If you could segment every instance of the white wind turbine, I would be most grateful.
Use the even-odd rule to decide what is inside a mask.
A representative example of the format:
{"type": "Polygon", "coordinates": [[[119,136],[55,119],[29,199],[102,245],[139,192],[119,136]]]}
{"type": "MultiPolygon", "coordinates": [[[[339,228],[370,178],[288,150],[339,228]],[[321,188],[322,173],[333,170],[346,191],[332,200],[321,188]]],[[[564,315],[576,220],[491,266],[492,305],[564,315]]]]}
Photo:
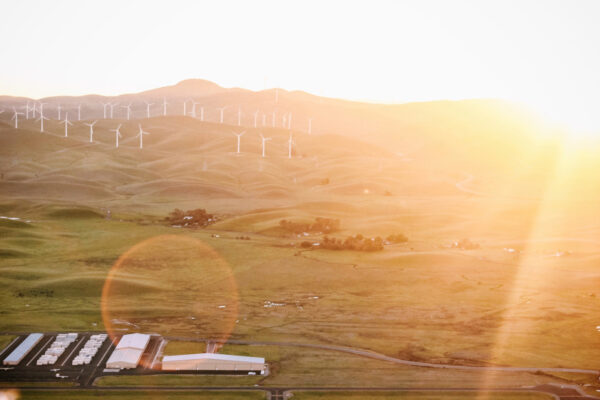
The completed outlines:
{"type": "Polygon", "coordinates": [[[204,108],[202,105],[200,109],[201,111],[200,115],[200,119],[203,123],[204,119],[204,108]]]}
{"type": "Polygon", "coordinates": [[[220,123],[223,124],[224,120],[224,110],[229,106],[224,106],[226,107],[218,108],[219,111],[220,109],[220,123]]]}
{"type": "Polygon", "coordinates": [[[187,101],[189,100],[184,100],[183,103],[183,115],[186,116],[187,116],[187,111],[186,109],[187,105],[187,101]]]}
{"type": "Polygon", "coordinates": [[[244,131],[240,133],[235,133],[234,131],[234,135],[237,137],[237,149],[236,153],[239,154],[240,154],[240,144],[241,138],[245,133],[247,131],[244,131]]]}
{"type": "Polygon", "coordinates": [[[59,104],[57,108],[58,117],[57,120],[60,120],[61,118],[61,105],[59,104]]]}
{"type": "Polygon", "coordinates": [[[18,112],[13,106],[14,111],[13,116],[11,119],[12,121],[14,118],[15,122],[15,129],[18,129],[18,116],[21,115],[25,115],[21,112],[18,112]]]}
{"type": "Polygon", "coordinates": [[[121,125],[120,123],[116,129],[109,130],[115,132],[116,148],[120,147],[119,146],[119,138],[122,137],[120,130],[121,125]]]}
{"type": "Polygon", "coordinates": [[[107,107],[111,104],[109,103],[101,103],[103,107],[103,119],[106,119],[107,117],[107,107]]]}
{"type": "Polygon", "coordinates": [[[40,132],[44,133],[44,120],[49,120],[49,118],[48,118],[43,115],[43,106],[48,103],[40,103],[39,106],[39,113],[40,117],[35,121],[39,120],[40,122],[40,132]]]}
{"type": "Polygon", "coordinates": [[[78,104],[78,108],[77,106],[78,112],[78,121],[81,121],[81,104],[78,104]]]}
{"type": "Polygon", "coordinates": [[[98,122],[97,120],[91,123],[85,123],[83,124],[90,127],[90,143],[94,142],[93,141],[93,133],[94,135],[93,129],[94,125],[98,122]]]}
{"type": "Polygon", "coordinates": [[[167,114],[167,104],[168,104],[165,97],[164,99],[163,97],[163,116],[166,116],[167,114]]]}
{"type": "Polygon", "coordinates": [[[110,119],[114,119],[113,118],[114,107],[118,105],[119,103],[117,102],[115,103],[109,103],[110,111],[110,119]]]}
{"type": "Polygon", "coordinates": [[[36,114],[36,103],[34,102],[31,110],[32,112],[32,118],[34,118],[35,120],[36,114]]]}
{"type": "Polygon", "coordinates": [[[121,107],[126,109],[127,111],[127,120],[130,120],[131,108],[132,103],[127,104],[129,105],[121,106],[121,107]]]}
{"type": "Polygon", "coordinates": [[[153,103],[145,102],[145,103],[147,107],[147,118],[150,118],[150,106],[154,104],[153,103]]]}
{"type": "Polygon", "coordinates": [[[295,146],[295,142],[293,139],[291,131],[290,134],[288,142],[288,158],[291,159],[292,157],[292,148],[294,144],[295,146]]]}
{"type": "Polygon", "coordinates": [[[266,156],[266,142],[271,140],[271,138],[265,138],[261,133],[260,135],[262,142],[262,157],[265,158],[266,156]]]}
{"type": "Polygon", "coordinates": [[[195,118],[197,117],[196,110],[196,105],[201,103],[197,103],[192,100],[191,103],[192,101],[192,110],[190,114],[191,114],[193,118],[195,118]]]}
{"type": "Polygon", "coordinates": [[[29,117],[29,113],[30,109],[29,102],[28,100],[27,103],[25,107],[25,112],[26,118],[28,121],[29,117]]]}
{"type": "Polygon", "coordinates": [[[65,137],[68,137],[68,127],[69,125],[73,125],[68,119],[68,113],[65,113],[65,118],[62,122],[65,126],[65,137]]]}
{"type": "Polygon", "coordinates": [[[143,135],[147,134],[151,134],[148,132],[143,131],[141,124],[139,124],[139,132],[137,136],[139,136],[140,140],[140,149],[143,149],[143,135]]]}

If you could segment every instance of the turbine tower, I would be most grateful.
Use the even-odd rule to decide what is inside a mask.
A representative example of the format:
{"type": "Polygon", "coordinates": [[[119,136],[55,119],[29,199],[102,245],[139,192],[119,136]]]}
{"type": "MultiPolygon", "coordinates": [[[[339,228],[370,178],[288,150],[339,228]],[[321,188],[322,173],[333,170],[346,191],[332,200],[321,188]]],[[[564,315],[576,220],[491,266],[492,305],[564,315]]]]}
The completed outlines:
{"type": "Polygon", "coordinates": [[[266,142],[271,140],[271,138],[265,138],[261,133],[260,136],[262,140],[262,157],[265,158],[266,156],[266,142]]]}
{"type": "Polygon", "coordinates": [[[149,120],[150,116],[150,106],[154,104],[153,103],[145,102],[145,103],[147,107],[147,117],[149,120]]]}
{"type": "Polygon", "coordinates": [[[83,124],[90,127],[90,143],[94,142],[93,141],[93,133],[94,135],[93,129],[94,125],[98,122],[97,120],[91,123],[85,123],[83,124]]]}
{"type": "Polygon", "coordinates": [[[65,118],[62,122],[65,126],[65,137],[68,137],[68,127],[69,125],[73,125],[68,119],[68,113],[65,113],[65,118]]]}
{"type": "Polygon", "coordinates": [[[78,108],[77,106],[78,112],[78,121],[81,121],[81,104],[78,104],[78,108]]]}
{"type": "Polygon", "coordinates": [[[127,120],[130,120],[131,108],[132,103],[127,104],[129,105],[123,106],[121,107],[127,109],[127,120]]]}
{"type": "Polygon", "coordinates": [[[141,124],[138,124],[139,128],[139,132],[137,136],[139,136],[140,140],[140,149],[143,149],[143,135],[147,134],[151,134],[148,132],[143,131],[141,124]]]}
{"type": "Polygon", "coordinates": [[[291,159],[292,157],[292,148],[294,144],[295,146],[295,142],[293,139],[291,131],[290,134],[288,142],[288,158],[291,159]]]}
{"type": "Polygon", "coordinates": [[[183,115],[186,116],[187,116],[187,109],[186,111],[187,101],[189,100],[184,100],[183,105],[183,115]]]}
{"type": "Polygon", "coordinates": [[[30,110],[29,101],[28,101],[25,107],[25,112],[26,118],[28,121],[29,117],[29,112],[30,110]]]}
{"type": "Polygon", "coordinates": [[[204,120],[204,108],[205,107],[201,106],[201,113],[200,118],[202,123],[204,120]]]}
{"type": "Polygon", "coordinates": [[[109,103],[110,111],[110,119],[114,119],[113,118],[114,107],[118,105],[119,103],[117,102],[115,103],[109,103]]]}
{"type": "Polygon", "coordinates": [[[107,117],[107,107],[111,104],[109,103],[101,103],[103,106],[103,119],[106,119],[107,117]]]}
{"type": "Polygon", "coordinates": [[[163,116],[166,116],[167,114],[167,104],[168,104],[165,97],[164,99],[163,97],[163,116]]]}
{"type": "Polygon", "coordinates": [[[40,122],[40,132],[44,133],[44,120],[48,120],[50,118],[46,118],[43,114],[43,106],[48,103],[40,103],[39,106],[39,111],[40,117],[35,121],[39,120],[40,122]]]}
{"type": "Polygon", "coordinates": [[[240,142],[241,138],[245,133],[247,131],[244,131],[240,133],[235,133],[234,131],[234,135],[237,137],[237,149],[236,154],[240,154],[240,142]]]}
{"type": "Polygon", "coordinates": [[[58,117],[57,120],[60,120],[61,118],[61,105],[59,104],[57,108],[58,117]]]}
{"type": "Polygon", "coordinates": [[[15,129],[18,129],[18,116],[21,115],[25,115],[21,112],[18,112],[13,106],[14,114],[13,112],[13,117],[10,119],[13,120],[14,118],[15,122],[15,129]]]}
{"type": "Polygon", "coordinates": [[[224,110],[229,106],[224,106],[226,107],[218,108],[220,111],[220,123],[223,124],[224,120],[224,110]]]}
{"type": "Polygon", "coordinates": [[[119,138],[122,137],[120,130],[121,125],[120,123],[116,129],[112,129],[111,131],[115,132],[116,146],[117,149],[119,146],[119,138]]]}

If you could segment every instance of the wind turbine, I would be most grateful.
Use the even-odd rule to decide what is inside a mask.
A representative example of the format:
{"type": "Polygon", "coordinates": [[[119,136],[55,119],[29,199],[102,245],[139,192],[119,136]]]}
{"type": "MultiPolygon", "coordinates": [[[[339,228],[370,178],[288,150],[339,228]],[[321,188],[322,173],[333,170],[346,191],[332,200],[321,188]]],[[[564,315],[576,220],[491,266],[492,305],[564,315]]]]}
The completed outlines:
{"type": "Polygon", "coordinates": [[[265,158],[266,156],[266,142],[271,140],[273,138],[265,138],[261,133],[260,136],[262,140],[262,157],[265,158]]]}
{"type": "Polygon", "coordinates": [[[65,113],[65,121],[64,119],[62,123],[64,123],[65,127],[65,137],[68,137],[68,125],[74,125],[69,121],[68,120],[68,113],[65,113]]]}
{"type": "Polygon", "coordinates": [[[254,128],[257,128],[257,119],[259,111],[260,110],[256,110],[254,114],[253,113],[254,117],[254,128]]]}
{"type": "Polygon", "coordinates": [[[238,107],[238,126],[241,126],[241,109],[242,108],[238,107]]]}
{"type": "Polygon", "coordinates": [[[61,105],[59,104],[57,108],[58,116],[57,120],[60,120],[61,118],[61,105]]]}
{"type": "Polygon", "coordinates": [[[312,118],[309,118],[308,125],[308,134],[311,135],[312,131],[312,118]]]}
{"type": "Polygon", "coordinates": [[[140,149],[143,149],[143,135],[146,134],[151,134],[148,132],[143,131],[141,124],[139,124],[139,132],[137,136],[139,136],[140,140],[140,149]]]}
{"type": "Polygon", "coordinates": [[[167,105],[168,103],[166,102],[166,98],[163,98],[163,115],[166,116],[167,114],[167,105]]]}
{"type": "Polygon", "coordinates": [[[224,106],[226,107],[218,108],[220,111],[220,123],[223,124],[224,120],[224,110],[229,106],[224,106]]]}
{"type": "Polygon", "coordinates": [[[103,106],[103,119],[106,119],[107,117],[107,107],[111,104],[109,103],[101,103],[103,106]]]}
{"type": "Polygon", "coordinates": [[[27,103],[25,107],[25,112],[26,118],[28,121],[29,117],[29,113],[30,109],[29,102],[28,100],[27,103]]]}
{"type": "Polygon", "coordinates": [[[127,120],[130,120],[131,108],[132,103],[129,103],[129,104],[125,106],[121,106],[122,108],[126,108],[127,110],[127,120]]]}
{"type": "Polygon", "coordinates": [[[204,108],[205,107],[201,106],[201,114],[200,118],[203,123],[204,120],[204,108]]]}
{"type": "Polygon", "coordinates": [[[110,119],[113,119],[113,115],[114,107],[118,105],[119,103],[117,102],[115,103],[109,103],[110,111],[110,119]]]}
{"type": "Polygon", "coordinates": [[[293,140],[292,134],[290,131],[290,134],[288,142],[288,158],[291,159],[292,157],[292,146],[296,144],[295,143],[293,140]]]}
{"type": "Polygon", "coordinates": [[[94,125],[98,122],[97,120],[91,123],[85,123],[83,124],[90,127],[90,143],[94,142],[93,141],[93,129],[94,125]]]}
{"type": "Polygon", "coordinates": [[[48,120],[50,118],[46,118],[43,114],[43,106],[48,103],[40,103],[39,106],[39,111],[40,117],[35,121],[39,120],[40,122],[40,132],[44,133],[44,120],[48,120]]]}
{"type": "Polygon", "coordinates": [[[245,133],[247,131],[244,131],[240,133],[235,133],[234,131],[234,134],[237,138],[237,149],[236,153],[239,154],[240,154],[240,142],[241,138],[245,133]]]}
{"type": "Polygon", "coordinates": [[[187,109],[186,111],[187,101],[189,100],[184,100],[183,105],[183,115],[186,116],[187,116],[187,109]]]}
{"type": "Polygon", "coordinates": [[[13,107],[14,111],[13,116],[11,119],[12,121],[14,118],[15,122],[15,129],[18,129],[18,116],[21,115],[25,115],[22,113],[17,111],[16,108],[13,107]]]}
{"type": "Polygon", "coordinates": [[[116,129],[112,129],[111,131],[115,132],[116,146],[117,149],[119,146],[119,138],[122,137],[120,130],[121,125],[120,123],[116,129]]]}
{"type": "Polygon", "coordinates": [[[145,102],[145,103],[147,107],[147,118],[150,118],[150,106],[154,104],[153,103],[145,102]]]}
{"type": "Polygon", "coordinates": [[[78,104],[78,121],[81,121],[81,104],[78,104]]]}
{"type": "Polygon", "coordinates": [[[191,103],[192,101],[192,110],[190,114],[191,114],[193,118],[196,118],[196,104],[200,104],[201,103],[197,103],[192,100],[191,103]]]}

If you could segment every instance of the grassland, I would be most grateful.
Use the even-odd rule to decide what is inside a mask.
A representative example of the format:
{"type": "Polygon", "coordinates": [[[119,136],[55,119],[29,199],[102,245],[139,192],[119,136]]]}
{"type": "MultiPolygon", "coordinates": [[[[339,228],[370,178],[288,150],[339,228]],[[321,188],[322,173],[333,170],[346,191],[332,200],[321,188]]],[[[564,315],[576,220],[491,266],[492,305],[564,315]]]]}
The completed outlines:
{"type": "Polygon", "coordinates": [[[68,391],[51,391],[47,392],[29,391],[22,391],[19,395],[19,399],[28,400],[52,400],[71,399],[84,400],[101,398],[109,400],[135,400],[139,399],[158,400],[168,400],[172,399],[183,400],[191,399],[208,400],[238,400],[245,399],[256,400],[265,398],[264,393],[251,391],[227,392],[211,391],[213,392],[198,392],[192,391],[188,392],[164,391],[157,392],[149,391],[112,391],[70,390],[68,391]]]}
{"type": "MultiPolygon", "coordinates": [[[[85,144],[87,130],[77,126],[68,140],[47,134],[43,139],[25,123],[23,131],[0,127],[0,168],[4,173],[0,186],[0,216],[20,219],[0,219],[0,331],[80,330],[142,331],[182,337],[331,344],[363,348],[408,360],[475,365],[600,368],[597,326],[599,302],[598,203],[587,198],[565,203],[551,183],[545,186],[548,198],[534,200],[517,197],[520,185],[499,184],[483,172],[461,189],[455,185],[466,178],[464,170],[430,168],[417,152],[410,157],[330,136],[305,138],[301,155],[290,161],[282,155],[261,159],[251,152],[238,156],[231,154],[228,128],[168,118],[149,121],[154,127],[147,149],[140,153],[129,136],[116,151],[107,137],[98,136],[98,144],[85,144]],[[384,237],[393,233],[406,233],[410,242],[373,253],[316,250],[302,251],[296,245],[303,240],[320,240],[321,236],[284,237],[276,228],[280,219],[310,220],[318,216],[341,219],[340,237],[356,234],[384,237]],[[224,218],[206,230],[194,230],[163,225],[160,219],[174,208],[206,208],[224,218]],[[475,251],[450,247],[453,242],[466,236],[482,246],[475,251]],[[242,234],[252,240],[236,240],[242,234]]],[[[517,374],[502,377],[403,367],[347,355],[292,348],[227,347],[223,351],[266,356],[272,371],[260,384],[272,385],[316,382],[331,386],[371,382],[376,375],[380,385],[405,382],[447,385],[516,382],[524,384],[560,379],[541,375],[517,374]]],[[[273,151],[282,150],[288,132],[274,130],[273,151]]],[[[166,352],[183,352],[192,347],[171,343],[166,352]]],[[[108,121],[102,121],[98,129],[109,129],[108,121]]],[[[161,384],[158,377],[142,377],[161,384]]]]}
{"type": "Polygon", "coordinates": [[[301,400],[335,400],[339,399],[360,400],[394,399],[413,400],[458,400],[467,399],[506,400],[512,399],[521,400],[539,400],[552,399],[553,397],[548,395],[533,393],[524,393],[516,392],[498,393],[491,392],[487,393],[461,392],[383,392],[371,392],[367,393],[355,392],[306,392],[296,391],[294,394],[294,399],[301,400]]]}

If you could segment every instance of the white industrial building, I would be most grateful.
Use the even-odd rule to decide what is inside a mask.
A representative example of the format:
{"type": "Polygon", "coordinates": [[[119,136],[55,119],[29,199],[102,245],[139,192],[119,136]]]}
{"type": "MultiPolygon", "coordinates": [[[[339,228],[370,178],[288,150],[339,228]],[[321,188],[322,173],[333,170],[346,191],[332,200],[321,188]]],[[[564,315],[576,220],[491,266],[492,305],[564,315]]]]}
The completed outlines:
{"type": "Polygon", "coordinates": [[[264,373],[265,367],[265,358],[209,353],[201,353],[197,354],[190,354],[170,356],[164,356],[162,362],[162,370],[191,370],[214,371],[230,371],[249,372],[264,373]]]}
{"type": "Polygon", "coordinates": [[[123,335],[107,362],[106,365],[107,368],[122,369],[127,369],[136,368],[150,340],[150,335],[144,334],[137,333],[133,334],[123,335]]]}

